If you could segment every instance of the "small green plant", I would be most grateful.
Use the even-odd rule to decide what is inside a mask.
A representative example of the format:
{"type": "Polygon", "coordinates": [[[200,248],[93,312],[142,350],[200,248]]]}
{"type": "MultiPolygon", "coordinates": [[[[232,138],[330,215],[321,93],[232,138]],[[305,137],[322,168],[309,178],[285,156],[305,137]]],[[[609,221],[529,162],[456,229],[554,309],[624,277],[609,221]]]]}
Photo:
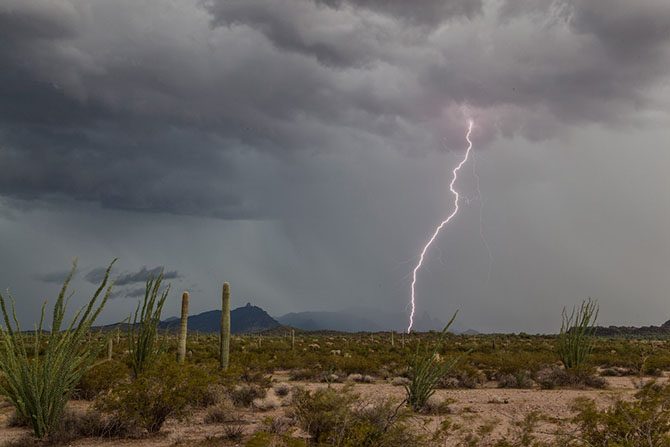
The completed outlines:
{"type": "Polygon", "coordinates": [[[91,400],[103,393],[108,391],[121,382],[128,379],[129,375],[129,370],[126,364],[117,360],[100,361],[85,372],[75,390],[75,397],[80,399],[91,400]]]}
{"type": "Polygon", "coordinates": [[[670,446],[670,387],[657,384],[652,382],[644,386],[642,390],[636,394],[634,401],[618,400],[613,407],[606,410],[599,410],[593,400],[582,398],[576,399],[572,409],[578,413],[573,420],[579,428],[581,435],[577,445],[600,447],[634,447],[643,446],[666,447],[670,446]]]}
{"type": "Polygon", "coordinates": [[[161,294],[160,290],[163,277],[162,271],[156,278],[151,277],[147,281],[145,287],[145,294],[143,300],[139,302],[129,329],[128,339],[131,367],[134,377],[138,377],[151,363],[159,353],[156,347],[156,341],[158,326],[160,322],[162,310],[169,292],[169,284],[161,294]]]}
{"type": "Polygon", "coordinates": [[[441,333],[437,343],[432,350],[427,349],[422,351],[418,344],[410,369],[410,383],[405,385],[406,395],[406,400],[413,410],[420,411],[424,408],[429,398],[434,394],[440,380],[452,370],[458,361],[458,357],[454,357],[447,359],[440,359],[439,352],[443,345],[445,337],[457,314],[456,312],[441,333]]]}
{"type": "Polygon", "coordinates": [[[64,282],[53,309],[53,320],[49,331],[44,329],[45,310],[46,304],[42,306],[41,317],[34,334],[29,335],[21,331],[15,311],[13,298],[9,312],[5,298],[0,293],[0,306],[4,319],[4,328],[0,328],[0,369],[5,377],[0,383],[0,390],[14,406],[19,417],[29,422],[37,438],[44,438],[54,433],[58,428],[64,413],[65,406],[84,373],[91,367],[103,345],[93,346],[87,342],[87,336],[93,323],[101,312],[111,292],[111,285],[107,286],[110,271],[114,261],[107,269],[102,282],[87,305],[80,309],[73,318],[70,324],[64,327],[64,320],[70,295],[66,297],[68,287],[76,269],[76,260],[64,282]]]}
{"type": "Polygon", "coordinates": [[[412,416],[404,407],[404,402],[399,403],[388,400],[374,403],[360,402],[358,396],[345,387],[345,389],[323,388],[313,392],[297,389],[294,398],[294,413],[300,427],[311,436],[311,445],[353,447],[415,447],[427,445],[425,439],[414,432],[407,420],[412,416]]]}
{"type": "Polygon", "coordinates": [[[108,394],[101,397],[95,405],[101,410],[109,413],[130,426],[140,427],[150,433],[158,433],[168,417],[180,418],[184,416],[189,405],[195,405],[201,400],[207,388],[208,382],[206,371],[196,366],[177,364],[173,359],[161,358],[147,367],[135,380],[118,386],[108,394]]]}
{"type": "Polygon", "coordinates": [[[594,346],[594,337],[595,325],[599,310],[598,303],[590,298],[582,302],[580,307],[573,307],[572,311],[569,315],[564,307],[562,314],[562,323],[560,333],[558,339],[558,354],[563,365],[568,370],[582,366],[592,351],[594,346]]]}

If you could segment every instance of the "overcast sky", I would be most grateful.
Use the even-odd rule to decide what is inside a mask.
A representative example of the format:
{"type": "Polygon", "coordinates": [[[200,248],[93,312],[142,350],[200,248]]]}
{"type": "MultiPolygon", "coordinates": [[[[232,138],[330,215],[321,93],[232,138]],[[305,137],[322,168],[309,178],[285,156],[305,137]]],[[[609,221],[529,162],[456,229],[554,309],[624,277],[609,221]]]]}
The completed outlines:
{"type": "Polygon", "coordinates": [[[472,163],[465,165],[456,186],[462,193],[461,211],[430,249],[417,283],[417,311],[445,320],[459,308],[461,325],[485,331],[557,331],[561,309],[590,296],[600,301],[602,324],[658,324],[670,318],[670,85],[670,3],[666,0],[221,0],[0,0],[0,287],[15,296],[21,321],[31,327],[44,298],[53,299],[73,257],[80,259],[73,304],[82,304],[100,278],[100,269],[118,256],[116,291],[100,321],[112,322],[129,315],[147,276],[163,267],[174,291],[166,313],[176,315],[180,290],[191,290],[193,313],[218,307],[221,281],[231,281],[234,307],[250,301],[275,315],[302,310],[337,310],[362,306],[406,313],[411,273],[423,244],[454,204],[448,189],[451,171],[463,155],[468,117],[475,120],[473,157],[483,193],[478,197],[472,163]]]}

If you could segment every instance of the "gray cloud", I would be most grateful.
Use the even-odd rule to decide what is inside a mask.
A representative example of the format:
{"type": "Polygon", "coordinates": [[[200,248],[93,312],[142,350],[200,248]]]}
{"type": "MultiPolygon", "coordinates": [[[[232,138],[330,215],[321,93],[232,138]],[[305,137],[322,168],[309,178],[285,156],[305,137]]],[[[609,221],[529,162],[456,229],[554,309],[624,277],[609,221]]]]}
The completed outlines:
{"type": "MultiPolygon", "coordinates": [[[[221,281],[230,280],[239,306],[249,299],[276,314],[305,310],[337,310],[358,304],[401,312],[407,304],[408,278],[419,245],[453,203],[445,196],[450,166],[462,152],[465,116],[475,116],[475,157],[483,188],[484,229],[495,258],[490,284],[485,283],[487,256],[480,240],[478,199],[469,165],[458,182],[466,198],[461,213],[429,254],[421,278],[418,309],[447,319],[455,307],[462,309],[463,324],[480,329],[553,329],[562,306],[589,295],[601,299],[604,321],[645,321],[665,314],[668,285],[664,269],[670,262],[666,233],[670,223],[666,182],[670,57],[670,4],[664,0],[553,0],[411,1],[391,0],[163,1],[5,0],[0,8],[0,258],[0,286],[17,289],[19,312],[28,315],[58,286],[41,281],[35,272],[57,272],[75,256],[99,266],[118,256],[116,296],[135,296],[154,265],[169,265],[175,275],[189,279],[195,311],[218,307],[221,281]]],[[[105,319],[125,318],[135,305],[121,298],[107,304],[105,319]]],[[[102,277],[96,268],[72,284],[84,298],[102,277]]],[[[178,300],[171,299],[166,314],[178,314],[178,300]]]]}
{"type": "Polygon", "coordinates": [[[165,271],[164,266],[159,266],[149,269],[144,265],[139,271],[124,274],[115,279],[114,284],[121,286],[137,283],[144,282],[151,278],[156,278],[162,271],[164,280],[181,278],[177,271],[165,271]]]}
{"type": "MultiPolygon", "coordinates": [[[[149,268],[142,266],[139,271],[126,273],[120,275],[114,279],[114,284],[117,286],[124,286],[136,283],[146,282],[149,278],[156,278],[162,271],[164,280],[181,278],[181,276],[177,270],[167,271],[166,272],[164,266],[158,266],[153,268],[149,268]]],[[[98,284],[103,280],[106,271],[106,267],[99,267],[91,270],[84,277],[89,283],[98,284]]]]}
{"type": "Polygon", "coordinates": [[[353,0],[259,2],[248,0],[174,4],[157,17],[153,12],[160,2],[123,2],[89,4],[76,0],[56,2],[12,1],[0,11],[0,56],[6,64],[0,76],[0,161],[6,172],[0,180],[1,195],[28,200],[64,197],[100,203],[107,208],[215,216],[228,219],[282,217],[267,202],[274,200],[264,187],[249,186],[249,176],[265,175],[269,164],[289,162],[316,153],[337,153],[345,145],[364,151],[371,143],[420,154],[438,146],[443,136],[450,146],[460,141],[463,115],[476,115],[483,129],[496,129],[504,135],[544,139],[585,121],[616,125],[629,121],[642,106],[660,107],[652,90],[667,77],[670,6],[662,0],[627,1],[463,2],[385,2],[353,0]]]}

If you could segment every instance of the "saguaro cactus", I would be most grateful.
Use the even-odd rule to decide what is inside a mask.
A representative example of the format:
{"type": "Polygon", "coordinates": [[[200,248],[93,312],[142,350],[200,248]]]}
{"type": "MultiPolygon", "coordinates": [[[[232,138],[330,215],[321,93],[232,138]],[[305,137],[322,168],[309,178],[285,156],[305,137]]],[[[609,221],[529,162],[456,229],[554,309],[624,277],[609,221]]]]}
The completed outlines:
{"type": "Polygon", "coordinates": [[[230,334],[231,325],[230,316],[230,286],[228,282],[224,282],[222,293],[222,310],[220,336],[220,366],[222,370],[227,370],[229,365],[230,334]]]}
{"type": "Polygon", "coordinates": [[[107,360],[110,361],[112,360],[113,356],[113,340],[111,337],[108,339],[107,354],[107,360]]]}
{"type": "Polygon", "coordinates": [[[179,337],[178,346],[177,359],[179,363],[183,363],[185,361],[186,355],[187,333],[188,331],[188,317],[189,297],[189,293],[185,291],[182,295],[181,317],[179,337]]]}
{"type": "Polygon", "coordinates": [[[291,347],[292,351],[295,350],[295,330],[293,329],[291,329],[291,347]]]}

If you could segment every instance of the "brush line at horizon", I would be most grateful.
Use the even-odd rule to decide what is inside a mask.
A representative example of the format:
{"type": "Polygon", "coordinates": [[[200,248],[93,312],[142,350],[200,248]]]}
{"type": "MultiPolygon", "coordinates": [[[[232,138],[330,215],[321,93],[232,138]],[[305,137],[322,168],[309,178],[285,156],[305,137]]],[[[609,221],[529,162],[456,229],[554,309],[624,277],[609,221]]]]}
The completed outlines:
{"type": "Polygon", "coordinates": [[[411,312],[407,332],[410,333],[413,326],[416,307],[415,292],[417,277],[417,273],[423,264],[424,258],[429,248],[435,240],[444,226],[449,223],[454,216],[458,213],[460,194],[454,189],[454,185],[458,177],[458,173],[462,167],[468,160],[469,155],[473,145],[470,137],[474,122],[470,119],[468,122],[468,129],[466,135],[466,140],[468,144],[464,157],[461,161],[452,171],[453,176],[449,186],[450,191],[454,196],[454,209],[450,215],[437,226],[431,237],[424,246],[419,258],[419,260],[412,273],[411,294],[411,312]]]}

